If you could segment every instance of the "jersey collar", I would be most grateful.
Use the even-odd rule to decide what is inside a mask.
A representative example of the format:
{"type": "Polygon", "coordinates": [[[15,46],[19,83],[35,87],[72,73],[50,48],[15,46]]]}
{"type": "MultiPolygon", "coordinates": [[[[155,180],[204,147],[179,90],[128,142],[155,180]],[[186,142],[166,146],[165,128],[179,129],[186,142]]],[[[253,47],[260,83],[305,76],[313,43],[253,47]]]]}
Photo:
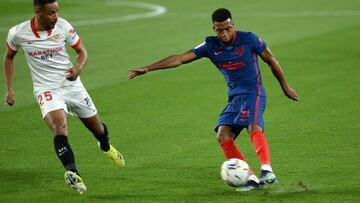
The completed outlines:
{"type": "MultiPolygon", "coordinates": [[[[40,40],[40,36],[36,29],[35,21],[35,17],[33,17],[30,21],[30,23],[31,29],[36,38],[39,38],[40,40]]],[[[47,31],[47,36],[50,36],[52,33],[52,29],[51,29],[47,31]]]]}
{"type": "Polygon", "coordinates": [[[234,45],[238,37],[238,33],[236,30],[233,37],[233,39],[230,45],[234,45]]]}
{"type": "Polygon", "coordinates": [[[217,39],[221,49],[230,50],[234,48],[234,44],[236,43],[238,37],[238,33],[239,32],[235,31],[233,38],[230,44],[226,45],[219,39],[217,39]]]}

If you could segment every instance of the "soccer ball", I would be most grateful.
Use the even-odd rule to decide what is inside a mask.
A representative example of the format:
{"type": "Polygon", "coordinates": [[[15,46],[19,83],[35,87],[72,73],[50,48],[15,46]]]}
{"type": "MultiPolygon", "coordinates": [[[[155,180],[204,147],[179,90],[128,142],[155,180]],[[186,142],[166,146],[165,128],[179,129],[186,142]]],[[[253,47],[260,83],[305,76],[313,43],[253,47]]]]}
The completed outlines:
{"type": "Polygon", "coordinates": [[[225,183],[229,185],[234,187],[238,187],[244,185],[248,180],[250,174],[250,170],[248,165],[246,162],[236,158],[232,158],[224,162],[221,167],[221,173],[220,171],[221,178],[225,183]]]}

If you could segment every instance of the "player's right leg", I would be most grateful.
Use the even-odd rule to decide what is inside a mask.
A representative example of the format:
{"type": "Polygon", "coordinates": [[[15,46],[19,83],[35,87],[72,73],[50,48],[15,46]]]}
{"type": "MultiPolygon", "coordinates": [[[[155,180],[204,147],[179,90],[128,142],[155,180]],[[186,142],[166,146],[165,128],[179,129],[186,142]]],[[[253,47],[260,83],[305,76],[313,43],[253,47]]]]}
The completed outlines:
{"type": "Polygon", "coordinates": [[[227,159],[236,158],[240,159],[246,162],[246,160],[244,156],[240,150],[239,150],[234,141],[235,134],[232,131],[230,126],[226,125],[219,125],[221,126],[217,127],[217,140],[221,147],[227,159]]]}
{"type": "Polygon", "coordinates": [[[43,118],[46,123],[54,136],[53,140],[55,152],[63,165],[66,171],[76,174],[72,177],[76,177],[82,181],[71,181],[76,185],[70,185],[68,180],[65,177],[65,181],[69,184],[68,185],[76,189],[77,187],[81,192],[85,191],[86,187],[80,177],[75,162],[74,154],[68,142],[67,135],[67,122],[66,118],[67,114],[67,106],[64,100],[57,90],[50,90],[46,91],[39,91],[34,94],[40,106],[43,118]]]}
{"type": "MultiPolygon", "coordinates": [[[[235,135],[232,131],[230,126],[224,125],[222,125],[217,128],[218,133],[217,135],[217,139],[227,159],[236,158],[240,159],[246,162],[245,156],[242,153],[238,148],[235,143],[233,137],[234,139],[235,135]]],[[[259,180],[249,166],[250,170],[250,175],[248,181],[245,185],[241,187],[236,189],[237,192],[243,192],[255,189],[260,189],[261,187],[259,180]]]]}
{"type": "Polygon", "coordinates": [[[76,190],[81,194],[86,191],[86,187],[82,179],[76,172],[70,171],[66,171],[64,175],[65,181],[69,186],[76,190]]]}
{"type": "Polygon", "coordinates": [[[86,187],[80,176],[75,163],[75,159],[74,154],[68,142],[67,135],[67,127],[66,114],[63,109],[57,109],[59,110],[54,110],[47,113],[46,114],[44,119],[52,132],[54,136],[54,145],[55,151],[59,159],[63,165],[66,171],[64,177],[65,181],[68,185],[76,190],[81,194],[86,190],[86,187]]]}
{"type": "Polygon", "coordinates": [[[236,136],[241,132],[242,128],[239,127],[241,126],[236,126],[235,127],[234,122],[239,113],[236,106],[237,106],[237,100],[233,98],[227,105],[223,111],[220,115],[216,125],[215,132],[217,132],[217,140],[221,147],[227,159],[236,158],[240,159],[246,162],[244,155],[241,152],[236,145],[234,141],[236,136]]]}
{"type": "Polygon", "coordinates": [[[266,103],[266,97],[260,97],[256,95],[246,95],[243,100],[247,102],[240,107],[240,112],[247,112],[249,113],[241,114],[238,125],[243,125],[248,124],[247,129],[255,151],[257,156],[261,163],[261,167],[260,182],[262,184],[272,184],[277,182],[276,177],[271,167],[270,160],[270,148],[263,131],[264,128],[263,113],[265,111],[266,103]],[[242,119],[245,122],[241,122],[242,119]]]}
{"type": "Polygon", "coordinates": [[[261,167],[260,182],[262,185],[265,184],[273,184],[278,182],[270,163],[270,152],[268,143],[261,128],[259,126],[255,125],[251,125],[250,124],[249,129],[254,129],[255,126],[255,130],[251,130],[250,137],[252,141],[257,155],[261,163],[261,167]]]}

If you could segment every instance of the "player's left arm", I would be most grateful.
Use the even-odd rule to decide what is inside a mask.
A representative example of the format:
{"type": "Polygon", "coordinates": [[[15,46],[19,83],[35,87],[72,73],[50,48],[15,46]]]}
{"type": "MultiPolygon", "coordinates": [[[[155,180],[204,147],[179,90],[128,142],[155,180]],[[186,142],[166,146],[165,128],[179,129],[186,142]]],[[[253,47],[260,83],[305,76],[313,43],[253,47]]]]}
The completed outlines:
{"type": "Polygon", "coordinates": [[[272,72],[278,81],[285,95],[289,98],[295,101],[297,101],[299,98],[295,90],[290,87],[287,83],[282,69],[280,65],[276,59],[273,55],[268,47],[260,54],[260,56],[263,61],[267,63],[271,69],[272,72]]]}
{"type": "Polygon", "coordinates": [[[77,79],[85,65],[87,60],[87,51],[83,43],[80,40],[80,43],[75,47],[73,47],[73,48],[77,54],[77,58],[75,66],[74,66],[67,71],[67,75],[66,78],[71,81],[73,81],[77,79]]]}

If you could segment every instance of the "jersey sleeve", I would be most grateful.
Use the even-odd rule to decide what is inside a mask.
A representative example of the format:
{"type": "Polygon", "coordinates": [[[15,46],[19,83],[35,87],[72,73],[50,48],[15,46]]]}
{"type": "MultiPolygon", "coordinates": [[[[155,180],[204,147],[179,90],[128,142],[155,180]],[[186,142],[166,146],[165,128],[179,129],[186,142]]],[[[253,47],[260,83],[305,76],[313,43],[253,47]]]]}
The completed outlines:
{"type": "Polygon", "coordinates": [[[253,49],[259,56],[267,47],[266,43],[256,35],[252,33],[250,34],[250,38],[252,45],[253,49]]]}
{"type": "Polygon", "coordinates": [[[65,24],[64,28],[66,33],[66,41],[72,48],[76,48],[80,43],[80,38],[75,30],[72,26],[71,24],[64,20],[65,24]]]}
{"type": "Polygon", "coordinates": [[[207,57],[208,55],[207,49],[208,50],[207,44],[208,43],[204,42],[200,44],[191,50],[194,52],[198,59],[202,58],[203,57],[207,57]]]}
{"type": "Polygon", "coordinates": [[[16,27],[14,27],[9,30],[6,42],[6,46],[13,51],[18,51],[19,46],[17,42],[16,41],[16,27]]]}

